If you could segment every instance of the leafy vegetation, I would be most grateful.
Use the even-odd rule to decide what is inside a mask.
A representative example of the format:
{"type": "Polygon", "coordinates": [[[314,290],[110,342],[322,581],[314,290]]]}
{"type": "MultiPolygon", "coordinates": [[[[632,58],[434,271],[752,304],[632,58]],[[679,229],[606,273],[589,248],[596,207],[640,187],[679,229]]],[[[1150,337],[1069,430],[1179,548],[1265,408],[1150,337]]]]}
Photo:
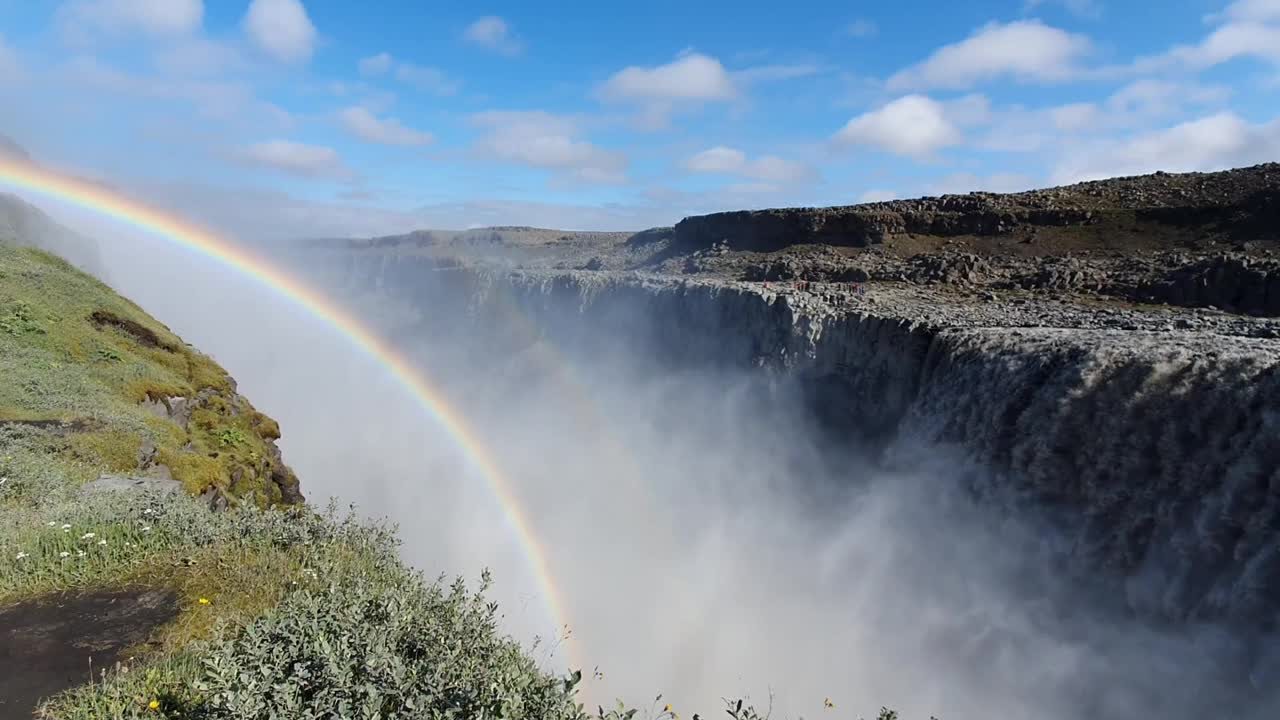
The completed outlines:
{"type": "MultiPolygon", "coordinates": [[[[89,683],[44,701],[39,716],[75,720],[115,718],[493,718],[555,720],[633,720],[640,711],[624,705],[590,714],[576,701],[580,672],[561,678],[542,671],[518,643],[499,632],[495,605],[486,600],[487,573],[473,592],[461,581],[428,580],[400,563],[394,528],[356,521],[352,514],[282,502],[294,478],[273,451],[280,427],[240,398],[224,372],[133,305],[52,255],[0,245],[0,387],[0,608],[56,593],[129,588],[167,589],[177,598],[178,612],[89,683]],[[106,473],[145,473],[163,465],[187,492],[117,491],[84,495],[83,484],[106,473]],[[213,512],[199,494],[213,488],[232,501],[227,512],[213,512]]],[[[760,720],[769,716],[737,701],[725,709],[734,720],[760,720]]],[[[644,717],[674,720],[680,716],[659,697],[644,717]]],[[[896,714],[883,709],[879,720],[896,720],[896,714]]]]}

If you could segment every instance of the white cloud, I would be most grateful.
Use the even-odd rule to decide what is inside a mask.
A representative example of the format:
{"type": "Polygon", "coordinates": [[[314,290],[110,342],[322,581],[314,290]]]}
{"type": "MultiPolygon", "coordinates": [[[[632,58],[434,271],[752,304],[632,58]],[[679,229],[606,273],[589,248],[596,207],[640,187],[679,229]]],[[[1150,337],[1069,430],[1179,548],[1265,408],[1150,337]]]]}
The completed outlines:
{"type": "Polygon", "coordinates": [[[995,113],[988,98],[981,94],[972,93],[941,103],[944,114],[948,121],[958,126],[963,127],[986,124],[992,120],[995,113]]]}
{"type": "Polygon", "coordinates": [[[245,30],[258,48],[271,57],[284,62],[300,62],[309,59],[313,52],[317,37],[317,32],[300,0],[252,0],[243,21],[245,30]]]}
{"type": "Polygon", "coordinates": [[[853,37],[864,38],[873,36],[878,33],[878,27],[876,23],[867,19],[857,19],[847,25],[844,29],[845,34],[853,37]]]}
{"type": "Polygon", "coordinates": [[[1053,127],[1058,130],[1069,132],[1084,130],[1097,125],[1102,118],[1102,112],[1097,104],[1082,102],[1055,107],[1048,110],[1049,118],[1053,127]]]}
{"type": "Polygon", "coordinates": [[[507,55],[518,55],[524,50],[523,42],[515,36],[507,22],[499,16],[484,16],[472,23],[464,32],[463,38],[473,44],[507,55]]]}
{"type": "Polygon", "coordinates": [[[341,111],[340,118],[343,127],[354,135],[368,142],[391,145],[418,146],[429,144],[433,139],[431,134],[406,127],[396,118],[379,119],[366,108],[359,106],[352,106],[341,111]]]}
{"type": "Polygon", "coordinates": [[[376,114],[387,111],[396,104],[397,98],[394,92],[360,82],[351,83],[339,81],[335,81],[328,84],[326,89],[335,96],[343,99],[350,105],[358,104],[376,114]]]}
{"type": "Polygon", "coordinates": [[[361,75],[366,76],[371,76],[382,75],[389,71],[392,66],[393,62],[392,56],[386,52],[381,52],[379,54],[361,59],[358,64],[358,68],[361,75]]]}
{"type": "Polygon", "coordinates": [[[602,94],[606,99],[625,101],[716,101],[733,99],[737,95],[737,91],[727,71],[717,59],[697,53],[691,53],[678,58],[670,63],[650,68],[632,66],[616,73],[603,85],[602,94]]]}
{"type": "Polygon", "coordinates": [[[1120,88],[1107,98],[1106,105],[1112,116],[1137,116],[1141,118],[1152,118],[1169,116],[1183,111],[1189,105],[1203,105],[1224,102],[1231,94],[1229,89],[1221,86],[1206,86],[1191,82],[1173,82],[1155,79],[1140,79],[1120,88]]]}
{"type": "Polygon", "coordinates": [[[783,188],[781,185],[775,183],[759,182],[745,182],[743,183],[734,183],[729,185],[724,188],[725,192],[730,195],[755,195],[768,194],[780,192],[783,188]]]}
{"type": "Polygon", "coordinates": [[[1178,45],[1163,53],[1140,58],[1131,65],[1130,72],[1151,72],[1178,66],[1201,70],[1239,58],[1251,57],[1274,63],[1280,62],[1280,0],[1237,0],[1221,12],[1205,16],[1205,22],[1218,26],[1198,43],[1178,45]]]}
{"type": "Polygon", "coordinates": [[[82,42],[99,33],[122,33],[138,31],[155,36],[185,35],[198,30],[202,25],[204,13],[203,0],[168,0],[162,3],[151,0],[76,0],[58,8],[57,21],[64,38],[73,42],[82,42]]]}
{"type": "Polygon", "coordinates": [[[1215,22],[1224,18],[1235,21],[1262,22],[1280,21],[1280,0],[1238,0],[1229,5],[1224,12],[1219,15],[1212,15],[1205,19],[1211,22],[1215,22]]]}
{"type": "Polygon", "coordinates": [[[1164,129],[1140,134],[1124,140],[1111,140],[1080,147],[1067,147],[1054,172],[1054,182],[1066,183],[1117,176],[1144,174],[1160,170],[1171,172],[1213,171],[1271,161],[1280,160],[1280,119],[1261,124],[1251,124],[1231,112],[1222,112],[1164,129]]]}
{"type": "Polygon", "coordinates": [[[899,72],[889,78],[888,87],[893,90],[940,88],[962,89],[980,82],[1006,77],[1026,82],[1053,82],[1068,79],[1080,72],[1078,62],[1090,51],[1091,45],[1087,38],[1045,25],[1037,20],[1011,22],[1006,24],[991,23],[979,29],[964,40],[938,49],[924,61],[899,72]]]}
{"type": "Polygon", "coordinates": [[[247,64],[238,49],[230,45],[200,37],[192,37],[181,43],[167,46],[159,50],[154,56],[155,67],[165,73],[173,75],[194,76],[207,76],[222,75],[243,69],[247,64]]]}
{"type": "Polygon", "coordinates": [[[375,55],[363,58],[357,63],[360,75],[367,77],[381,76],[393,71],[397,80],[422,90],[443,96],[454,95],[461,84],[439,68],[398,61],[389,53],[382,52],[375,55]]]}
{"type": "Polygon", "coordinates": [[[579,138],[580,129],[574,120],[542,111],[490,111],[473,116],[473,123],[487,129],[488,133],[478,144],[478,149],[486,155],[505,161],[565,173],[577,180],[600,183],[620,183],[626,180],[627,159],[623,154],[605,149],[579,138]]]}
{"type": "Polygon", "coordinates": [[[810,76],[821,72],[822,68],[815,64],[809,63],[795,63],[791,64],[778,64],[757,66],[731,72],[731,77],[736,83],[745,84],[760,82],[780,81],[810,76]]]}
{"type": "Polygon", "coordinates": [[[976,148],[987,151],[1029,153],[1051,149],[1069,139],[1097,135],[1108,132],[1129,131],[1152,127],[1154,123],[1169,121],[1195,111],[1202,113],[1230,97],[1230,90],[1220,86],[1202,85],[1191,81],[1177,82],[1153,79],[1141,79],[1121,87],[1105,98],[1095,102],[1078,102],[1054,107],[1030,109],[1018,105],[990,110],[990,124],[974,144],[976,148]]]}
{"type": "Polygon", "coordinates": [[[1023,12],[1031,12],[1044,6],[1053,4],[1060,5],[1070,13],[1078,17],[1090,19],[1095,19],[1101,16],[1102,12],[1101,4],[1096,0],[1025,0],[1023,6],[1023,12]]]}
{"type": "Polygon", "coordinates": [[[451,78],[443,71],[435,67],[423,66],[401,62],[396,69],[396,77],[400,81],[435,94],[444,96],[456,94],[460,84],[451,78]]]}
{"type": "Polygon", "coordinates": [[[303,144],[285,140],[273,140],[254,144],[239,150],[235,155],[240,159],[256,165],[303,177],[314,178],[339,178],[348,177],[350,173],[336,151],[328,147],[303,144]]]}
{"type": "Polygon", "coordinates": [[[883,202],[898,199],[902,196],[896,191],[883,189],[869,189],[861,194],[858,199],[858,203],[864,203],[883,202]]]}
{"type": "Polygon", "coordinates": [[[665,127],[672,112],[680,105],[694,105],[706,102],[727,101],[738,97],[738,90],[730,74],[717,59],[698,53],[686,53],[669,63],[654,67],[631,66],[616,73],[607,80],[597,94],[605,101],[627,103],[639,106],[641,110],[639,121],[642,128],[653,129],[665,127]]]}
{"type": "Polygon", "coordinates": [[[1194,68],[1206,68],[1242,57],[1255,57],[1274,62],[1280,62],[1280,26],[1251,22],[1232,22],[1216,29],[1198,45],[1176,47],[1165,57],[1181,62],[1194,68]]]}
{"type": "Polygon", "coordinates": [[[124,72],[91,57],[75,57],[57,69],[51,78],[67,94],[103,92],[113,102],[128,97],[143,98],[150,102],[160,100],[175,101],[190,104],[202,115],[222,123],[239,123],[260,129],[265,125],[272,127],[288,127],[294,121],[288,113],[275,105],[258,99],[249,84],[232,81],[176,79],[152,75],[136,75],[124,72]]]}
{"type": "Polygon", "coordinates": [[[684,161],[684,169],[695,173],[732,175],[754,180],[777,183],[796,182],[812,178],[814,174],[810,168],[802,164],[775,156],[762,156],[750,161],[743,151],[723,146],[717,146],[698,153],[684,161]]]}
{"type": "Polygon", "coordinates": [[[741,169],[746,163],[745,153],[739,150],[722,146],[718,146],[701,152],[686,160],[685,168],[691,172],[712,173],[734,173],[741,169]]]}
{"type": "Polygon", "coordinates": [[[814,171],[806,165],[775,156],[766,155],[749,162],[743,170],[743,174],[748,177],[775,182],[798,182],[810,179],[814,176],[814,171]]]}
{"type": "Polygon", "coordinates": [[[921,159],[928,158],[941,148],[957,144],[961,141],[961,132],[947,117],[945,105],[923,95],[909,95],[897,99],[877,109],[852,118],[834,137],[838,144],[869,146],[892,153],[921,159]]]}

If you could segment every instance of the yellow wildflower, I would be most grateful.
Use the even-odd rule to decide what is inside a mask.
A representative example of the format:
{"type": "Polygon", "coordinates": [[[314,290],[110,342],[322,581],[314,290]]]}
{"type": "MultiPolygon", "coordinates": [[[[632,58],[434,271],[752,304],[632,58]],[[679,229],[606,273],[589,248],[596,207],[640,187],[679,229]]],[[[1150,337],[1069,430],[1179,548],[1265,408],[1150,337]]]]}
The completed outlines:
{"type": "Polygon", "coordinates": [[[147,707],[151,710],[156,710],[160,708],[160,703],[156,700],[151,700],[147,707]]]}
{"type": "Polygon", "coordinates": [[[202,605],[206,605],[210,604],[210,600],[202,597],[198,599],[198,603],[202,605]]]}
{"type": "Polygon", "coordinates": [[[664,707],[664,712],[670,713],[672,710],[672,708],[671,704],[666,704],[664,707]]]}

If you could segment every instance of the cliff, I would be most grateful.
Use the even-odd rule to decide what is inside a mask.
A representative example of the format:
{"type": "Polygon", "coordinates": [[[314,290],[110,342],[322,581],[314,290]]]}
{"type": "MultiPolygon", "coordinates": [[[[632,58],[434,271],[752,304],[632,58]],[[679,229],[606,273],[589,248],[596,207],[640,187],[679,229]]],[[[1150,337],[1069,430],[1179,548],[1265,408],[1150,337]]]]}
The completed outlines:
{"type": "MultiPolygon", "coordinates": [[[[1272,628],[1280,612],[1280,490],[1280,421],[1272,410],[1280,401],[1280,322],[1211,312],[1061,304],[958,302],[933,288],[874,284],[866,294],[854,295],[844,286],[812,286],[806,291],[779,284],[605,272],[492,271],[385,253],[331,255],[327,283],[421,309],[406,315],[404,331],[446,338],[443,322],[505,328],[515,307],[535,334],[565,348],[585,351],[617,342],[667,360],[671,367],[764,369],[803,387],[813,412],[840,443],[878,449],[886,463],[913,443],[962,447],[972,469],[962,480],[997,503],[1014,497],[1021,512],[1044,514],[1060,529],[1067,562],[1081,578],[1100,578],[1130,611],[1171,621],[1209,620],[1272,628]],[[435,321],[430,307],[469,307],[467,317],[435,321]]],[[[497,335],[518,337],[519,327],[497,335]]]]}

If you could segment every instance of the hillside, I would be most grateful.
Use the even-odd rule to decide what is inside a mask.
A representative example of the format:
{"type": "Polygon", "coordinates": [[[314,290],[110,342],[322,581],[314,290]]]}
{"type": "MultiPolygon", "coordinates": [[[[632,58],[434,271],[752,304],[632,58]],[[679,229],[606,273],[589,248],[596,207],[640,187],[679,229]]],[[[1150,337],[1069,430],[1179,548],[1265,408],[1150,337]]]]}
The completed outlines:
{"type": "Polygon", "coordinates": [[[0,483],[0,697],[0,718],[27,718],[43,697],[43,718],[303,716],[337,711],[418,717],[418,711],[533,718],[577,717],[564,683],[537,670],[518,645],[497,633],[493,610],[463,585],[431,586],[399,563],[393,533],[305,508],[296,478],[275,448],[279,427],[238,394],[225,371],[108,287],[42,250],[0,244],[0,483]],[[446,649],[465,637],[464,652],[446,649]]]}
{"type": "Polygon", "coordinates": [[[100,279],[106,279],[105,270],[99,248],[95,242],[78,234],[55,222],[41,210],[14,195],[0,192],[0,243],[43,248],[68,261],[81,270],[100,279]]]}
{"type": "MultiPolygon", "coordinates": [[[[540,669],[522,646],[500,631],[497,606],[487,601],[488,573],[476,588],[430,581],[401,564],[394,530],[305,505],[298,482],[274,444],[282,432],[274,421],[254,408],[223,369],[109,287],[42,249],[0,243],[0,427],[0,667],[0,720],[37,718],[476,717],[624,720],[636,712],[621,706],[589,715],[576,700],[580,671],[562,679],[540,669]]],[[[738,720],[759,720],[753,708],[736,705],[730,714],[738,720]]],[[[655,703],[647,717],[675,719],[678,714],[655,703]]]]}

